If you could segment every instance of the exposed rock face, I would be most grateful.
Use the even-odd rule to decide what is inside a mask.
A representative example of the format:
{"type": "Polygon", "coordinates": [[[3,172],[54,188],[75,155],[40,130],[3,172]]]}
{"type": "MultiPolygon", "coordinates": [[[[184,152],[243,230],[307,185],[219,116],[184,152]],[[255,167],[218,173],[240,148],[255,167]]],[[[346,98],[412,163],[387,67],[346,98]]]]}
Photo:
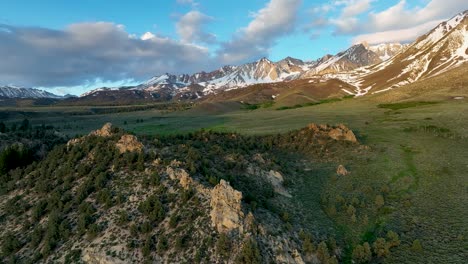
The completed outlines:
{"type": "Polygon", "coordinates": [[[112,131],[113,125],[110,123],[106,123],[102,128],[91,132],[89,135],[92,136],[92,135],[104,137],[108,137],[112,135],[112,131]]]}
{"type": "Polygon", "coordinates": [[[334,127],[328,125],[320,124],[322,125],[313,124],[313,123],[308,125],[308,129],[312,130],[313,132],[318,134],[321,135],[325,135],[333,139],[340,141],[351,141],[349,142],[357,143],[357,139],[355,135],[352,130],[351,130],[343,124],[339,124],[338,126],[334,127]]]}
{"type": "Polygon", "coordinates": [[[143,148],[143,144],[142,143],[138,141],[137,137],[133,135],[122,135],[122,136],[116,144],[116,147],[119,149],[120,153],[129,152],[141,152],[143,148]]]}
{"type": "Polygon", "coordinates": [[[339,165],[337,169],[336,173],[341,176],[345,176],[349,174],[348,170],[342,165],[339,165]]]}
{"type": "Polygon", "coordinates": [[[219,184],[211,191],[211,202],[210,204],[212,209],[210,214],[211,216],[212,225],[221,233],[225,233],[237,229],[242,233],[243,231],[243,226],[242,224],[244,215],[241,209],[241,205],[242,193],[232,188],[228,182],[221,180],[219,184]]]}
{"type": "Polygon", "coordinates": [[[272,185],[275,191],[276,192],[284,196],[288,197],[292,197],[283,186],[284,179],[281,173],[277,171],[271,170],[270,170],[266,176],[272,185]]]}
{"type": "Polygon", "coordinates": [[[166,168],[166,172],[171,180],[179,180],[179,184],[185,189],[189,189],[192,184],[193,184],[193,180],[185,170],[180,168],[174,168],[170,166],[166,168]]]}

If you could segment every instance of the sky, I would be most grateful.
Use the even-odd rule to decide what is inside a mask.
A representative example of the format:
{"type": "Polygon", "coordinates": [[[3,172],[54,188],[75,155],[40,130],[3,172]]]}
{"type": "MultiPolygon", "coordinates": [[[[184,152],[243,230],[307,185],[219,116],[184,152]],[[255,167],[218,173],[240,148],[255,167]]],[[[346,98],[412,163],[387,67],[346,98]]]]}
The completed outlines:
{"type": "Polygon", "coordinates": [[[93,0],[68,1],[58,0],[0,0],[0,85],[11,85],[40,88],[59,94],[79,94],[94,88],[137,84],[157,75],[167,73],[180,74],[214,70],[224,65],[236,65],[257,60],[263,57],[276,61],[289,56],[305,60],[315,60],[327,54],[335,54],[355,44],[365,42],[376,44],[392,42],[411,42],[437,25],[468,8],[466,0],[236,0],[141,0],[137,1],[93,0]]]}

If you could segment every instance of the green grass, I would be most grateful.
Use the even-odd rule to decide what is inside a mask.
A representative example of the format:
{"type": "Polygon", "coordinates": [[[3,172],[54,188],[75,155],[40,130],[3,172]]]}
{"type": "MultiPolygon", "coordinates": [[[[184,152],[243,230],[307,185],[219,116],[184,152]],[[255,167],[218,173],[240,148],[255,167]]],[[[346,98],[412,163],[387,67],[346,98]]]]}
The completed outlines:
{"type": "MultiPolygon", "coordinates": [[[[311,106],[314,106],[322,104],[337,102],[342,101],[342,99],[338,98],[331,98],[329,99],[324,99],[317,102],[311,102],[303,104],[299,104],[292,106],[283,106],[276,109],[277,110],[285,110],[294,109],[311,106]]],[[[353,97],[349,97],[347,98],[351,98],[353,97]]]]}
{"type": "Polygon", "coordinates": [[[405,102],[399,103],[379,104],[378,107],[380,108],[384,108],[394,110],[398,110],[402,109],[409,108],[424,106],[437,104],[439,102],[427,101],[416,101],[414,102],[405,102]]]}

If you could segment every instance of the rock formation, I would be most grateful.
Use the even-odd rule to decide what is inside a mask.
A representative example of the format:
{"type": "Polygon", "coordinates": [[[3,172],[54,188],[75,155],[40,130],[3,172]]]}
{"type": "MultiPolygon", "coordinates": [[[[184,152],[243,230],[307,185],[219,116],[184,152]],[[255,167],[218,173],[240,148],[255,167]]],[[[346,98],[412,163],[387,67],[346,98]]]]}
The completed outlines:
{"type": "Polygon", "coordinates": [[[341,124],[337,126],[339,127],[333,128],[331,129],[328,134],[330,137],[336,140],[341,140],[353,142],[357,142],[357,140],[353,132],[343,124],[341,124]]]}
{"type": "MultiPolygon", "coordinates": [[[[142,143],[138,141],[137,137],[133,135],[126,134],[122,135],[118,142],[117,141],[116,146],[120,153],[129,152],[141,152],[144,147],[142,143]]],[[[114,135],[114,126],[110,123],[106,123],[102,128],[91,132],[86,136],[79,138],[75,138],[68,141],[67,147],[69,147],[82,142],[88,137],[93,136],[106,137],[110,137],[114,135]]]]}
{"type": "Polygon", "coordinates": [[[95,136],[108,137],[112,135],[113,134],[112,129],[113,131],[113,125],[110,123],[106,123],[102,128],[94,131],[90,132],[89,136],[95,136]]]}
{"type": "Polygon", "coordinates": [[[327,125],[321,124],[322,125],[313,124],[313,123],[308,125],[308,129],[313,131],[315,134],[323,136],[327,136],[333,139],[340,141],[349,141],[355,143],[357,143],[357,139],[355,135],[352,130],[351,130],[343,124],[339,124],[339,125],[335,127],[327,125]]]}
{"type": "Polygon", "coordinates": [[[216,228],[220,233],[225,233],[237,229],[242,233],[243,231],[243,219],[244,215],[241,209],[241,205],[242,193],[232,188],[228,182],[221,180],[219,184],[214,187],[211,191],[211,210],[210,217],[211,215],[212,226],[216,228]]]}
{"type": "Polygon", "coordinates": [[[266,177],[268,180],[272,185],[276,193],[280,194],[287,197],[292,197],[284,187],[283,185],[284,179],[281,173],[277,171],[271,170],[266,174],[266,177]]]}
{"type": "Polygon", "coordinates": [[[348,170],[342,165],[339,165],[337,169],[336,173],[341,176],[345,176],[349,174],[348,170]]]}
{"type": "Polygon", "coordinates": [[[122,135],[118,142],[116,143],[116,147],[117,147],[120,153],[129,152],[141,152],[143,149],[143,145],[142,143],[138,141],[137,137],[133,135],[122,135]]]}
{"type": "Polygon", "coordinates": [[[179,184],[185,189],[189,189],[192,184],[194,183],[193,180],[185,170],[180,168],[174,168],[170,166],[166,168],[166,172],[171,180],[179,180],[179,184]]]}

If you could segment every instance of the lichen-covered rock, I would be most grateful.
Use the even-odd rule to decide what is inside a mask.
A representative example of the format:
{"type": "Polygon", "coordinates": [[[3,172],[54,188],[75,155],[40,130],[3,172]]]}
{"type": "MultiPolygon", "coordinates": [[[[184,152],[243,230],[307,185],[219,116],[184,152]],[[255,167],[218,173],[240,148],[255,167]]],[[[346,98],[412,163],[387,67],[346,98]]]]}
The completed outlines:
{"type": "Polygon", "coordinates": [[[118,142],[117,141],[116,146],[120,153],[131,152],[141,152],[143,149],[143,145],[142,143],[138,141],[137,137],[133,135],[122,135],[118,142]]]}
{"type": "Polygon", "coordinates": [[[345,176],[349,174],[349,172],[343,165],[339,165],[337,169],[336,173],[341,176],[345,176]]]}
{"type": "Polygon", "coordinates": [[[239,230],[242,234],[243,230],[242,222],[243,222],[244,215],[241,209],[241,205],[242,193],[232,188],[228,182],[221,180],[219,184],[214,187],[211,192],[211,210],[210,217],[211,215],[212,226],[216,228],[220,233],[224,233],[229,232],[233,230],[239,230]]]}

